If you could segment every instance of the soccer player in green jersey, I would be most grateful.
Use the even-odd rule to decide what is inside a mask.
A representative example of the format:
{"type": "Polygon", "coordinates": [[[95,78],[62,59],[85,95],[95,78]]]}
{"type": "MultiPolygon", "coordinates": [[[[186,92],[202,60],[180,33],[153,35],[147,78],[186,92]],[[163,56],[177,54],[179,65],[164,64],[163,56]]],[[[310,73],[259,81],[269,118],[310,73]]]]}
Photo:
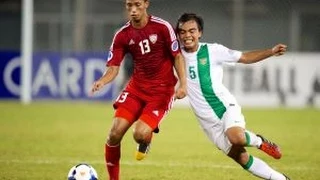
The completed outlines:
{"type": "Polygon", "coordinates": [[[281,152],[279,147],[262,136],[245,129],[245,120],[240,107],[233,95],[229,91],[222,83],[223,71],[222,63],[229,62],[235,62],[249,64],[258,62],[272,56],[278,56],[285,53],[287,46],[283,44],[276,45],[272,48],[247,52],[243,52],[230,49],[220,44],[199,42],[203,31],[203,21],[201,17],[195,14],[189,13],[184,13],[178,20],[176,28],[181,45],[181,50],[186,62],[187,80],[187,92],[192,109],[203,130],[211,141],[228,156],[234,160],[246,170],[256,176],[263,179],[278,180],[288,180],[288,177],[272,168],[262,160],[249,154],[245,148],[248,147],[255,147],[263,151],[276,159],[281,159],[281,152]]]}

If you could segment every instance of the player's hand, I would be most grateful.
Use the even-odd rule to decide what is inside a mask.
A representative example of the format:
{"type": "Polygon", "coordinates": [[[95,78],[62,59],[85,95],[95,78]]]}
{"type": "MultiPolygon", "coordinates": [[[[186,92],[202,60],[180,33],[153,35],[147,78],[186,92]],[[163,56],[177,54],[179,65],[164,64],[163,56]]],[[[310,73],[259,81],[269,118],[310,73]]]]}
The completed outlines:
{"type": "Polygon", "coordinates": [[[272,52],[274,56],[278,56],[282,55],[286,52],[287,48],[287,46],[283,44],[279,44],[277,45],[272,48],[272,52]]]}
{"type": "Polygon", "coordinates": [[[182,98],[186,97],[187,93],[187,89],[186,86],[179,86],[175,93],[175,97],[173,98],[178,99],[184,99],[182,98]]]}
{"type": "Polygon", "coordinates": [[[101,81],[99,80],[95,82],[94,82],[91,88],[90,94],[91,96],[96,92],[100,90],[104,85],[105,84],[101,81]]]}

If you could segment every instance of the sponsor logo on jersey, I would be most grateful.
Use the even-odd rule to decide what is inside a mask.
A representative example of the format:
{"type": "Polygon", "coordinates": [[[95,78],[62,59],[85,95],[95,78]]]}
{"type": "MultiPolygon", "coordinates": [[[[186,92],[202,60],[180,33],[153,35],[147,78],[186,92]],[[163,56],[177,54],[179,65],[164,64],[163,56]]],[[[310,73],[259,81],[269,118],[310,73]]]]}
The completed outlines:
{"type": "Polygon", "coordinates": [[[157,39],[157,34],[151,34],[149,37],[150,42],[154,44],[156,43],[157,39]]]}
{"type": "Polygon", "coordinates": [[[179,45],[177,40],[174,40],[171,45],[172,52],[173,51],[177,51],[179,49],[179,45]]]}
{"type": "Polygon", "coordinates": [[[131,45],[135,44],[134,40],[132,38],[129,42],[129,45],[131,45]]]}
{"type": "Polygon", "coordinates": [[[112,51],[109,51],[108,53],[108,57],[107,61],[111,60],[113,56],[113,55],[112,51]]]}
{"type": "Polygon", "coordinates": [[[207,63],[207,58],[202,58],[199,60],[201,65],[206,65],[207,63]]]}

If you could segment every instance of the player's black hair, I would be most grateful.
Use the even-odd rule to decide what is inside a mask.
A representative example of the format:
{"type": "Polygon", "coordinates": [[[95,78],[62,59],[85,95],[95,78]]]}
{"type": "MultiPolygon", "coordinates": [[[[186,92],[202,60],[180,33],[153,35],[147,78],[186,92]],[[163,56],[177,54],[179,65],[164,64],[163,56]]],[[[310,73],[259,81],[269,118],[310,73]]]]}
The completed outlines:
{"type": "Polygon", "coordinates": [[[179,28],[180,24],[182,24],[188,21],[193,20],[196,22],[199,30],[200,31],[202,32],[204,27],[204,23],[202,17],[199,16],[194,13],[185,13],[181,15],[177,22],[176,27],[176,31],[179,32],[179,28]]]}

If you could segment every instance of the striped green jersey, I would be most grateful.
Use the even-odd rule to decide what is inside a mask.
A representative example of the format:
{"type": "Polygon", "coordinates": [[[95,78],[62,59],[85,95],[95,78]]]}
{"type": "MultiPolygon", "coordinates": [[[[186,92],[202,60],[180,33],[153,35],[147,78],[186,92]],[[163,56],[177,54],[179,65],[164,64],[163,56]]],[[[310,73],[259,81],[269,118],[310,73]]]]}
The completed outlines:
{"type": "Polygon", "coordinates": [[[226,109],[229,104],[237,104],[237,103],[234,97],[229,91],[222,83],[223,73],[223,63],[235,63],[241,58],[242,52],[230,49],[222,45],[218,44],[203,43],[199,43],[198,51],[189,53],[182,49],[182,53],[184,57],[186,62],[187,80],[187,86],[188,96],[191,106],[198,117],[202,117],[206,119],[212,116],[217,119],[221,119],[226,109]]]}

